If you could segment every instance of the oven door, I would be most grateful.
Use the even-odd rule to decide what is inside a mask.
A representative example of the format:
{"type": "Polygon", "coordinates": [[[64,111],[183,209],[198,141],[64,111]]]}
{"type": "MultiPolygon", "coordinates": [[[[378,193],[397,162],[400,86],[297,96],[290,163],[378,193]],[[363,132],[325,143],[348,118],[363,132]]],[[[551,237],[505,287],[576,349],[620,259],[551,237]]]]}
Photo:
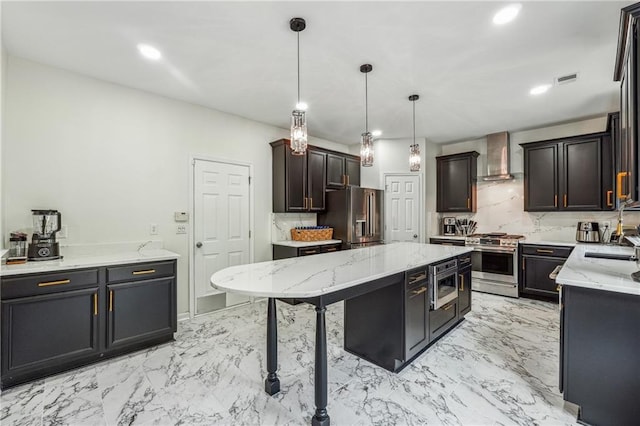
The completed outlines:
{"type": "Polygon", "coordinates": [[[511,249],[505,249],[490,247],[476,247],[472,253],[472,277],[485,280],[509,283],[517,283],[516,270],[516,266],[517,262],[516,258],[517,252],[511,249]]]}

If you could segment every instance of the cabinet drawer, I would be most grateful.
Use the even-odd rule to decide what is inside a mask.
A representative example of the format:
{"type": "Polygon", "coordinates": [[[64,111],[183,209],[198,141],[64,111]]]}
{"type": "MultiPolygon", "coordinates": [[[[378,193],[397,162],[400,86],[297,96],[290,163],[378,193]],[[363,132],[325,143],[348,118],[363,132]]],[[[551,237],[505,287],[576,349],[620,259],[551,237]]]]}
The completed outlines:
{"type": "Polygon", "coordinates": [[[561,257],[568,258],[573,249],[572,247],[557,246],[541,245],[522,245],[521,249],[523,254],[528,254],[542,256],[546,256],[561,257]]]}
{"type": "Polygon", "coordinates": [[[456,299],[439,309],[429,312],[429,325],[431,338],[432,340],[447,331],[457,320],[458,300],[456,299]]]}
{"type": "Polygon", "coordinates": [[[2,300],[21,297],[61,292],[90,286],[98,283],[98,269],[88,269],[86,270],[73,270],[42,274],[34,274],[12,278],[3,278],[1,286],[1,296],[2,300]]]}
{"type": "Polygon", "coordinates": [[[167,262],[144,263],[130,265],[119,267],[107,267],[107,282],[109,283],[121,281],[128,281],[145,280],[153,278],[171,276],[175,275],[175,261],[165,261],[167,262]]]}
{"type": "Polygon", "coordinates": [[[472,263],[472,257],[471,253],[467,253],[462,255],[458,256],[458,269],[462,269],[468,267],[470,267],[472,263]]]}
{"type": "Polygon", "coordinates": [[[321,253],[325,253],[339,251],[341,250],[341,244],[329,244],[331,245],[326,245],[320,246],[320,249],[321,253]]]}
{"type": "Polygon", "coordinates": [[[321,248],[318,246],[314,246],[310,247],[298,248],[298,256],[305,256],[310,255],[317,254],[321,253],[321,248]]]}

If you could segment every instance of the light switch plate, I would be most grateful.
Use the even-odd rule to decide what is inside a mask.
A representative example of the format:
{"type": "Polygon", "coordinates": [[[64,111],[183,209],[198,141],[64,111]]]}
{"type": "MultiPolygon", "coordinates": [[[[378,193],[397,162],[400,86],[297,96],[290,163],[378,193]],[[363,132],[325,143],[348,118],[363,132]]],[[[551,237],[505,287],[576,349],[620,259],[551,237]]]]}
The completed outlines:
{"type": "Polygon", "coordinates": [[[156,224],[150,224],[149,233],[151,235],[157,235],[158,233],[158,225],[156,224]]]}

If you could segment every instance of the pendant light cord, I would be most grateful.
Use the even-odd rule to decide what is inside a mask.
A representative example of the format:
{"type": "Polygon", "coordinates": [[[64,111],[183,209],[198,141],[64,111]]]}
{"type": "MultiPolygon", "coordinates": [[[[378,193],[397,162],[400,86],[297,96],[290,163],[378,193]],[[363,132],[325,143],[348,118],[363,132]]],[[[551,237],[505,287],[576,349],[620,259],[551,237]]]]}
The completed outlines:
{"type": "Polygon", "coordinates": [[[365,73],[365,133],[368,133],[368,77],[368,73],[365,73]]]}
{"type": "Polygon", "coordinates": [[[299,37],[300,33],[298,30],[297,35],[297,102],[296,109],[298,109],[298,105],[300,104],[300,41],[299,37]]]}
{"type": "Polygon", "coordinates": [[[415,101],[416,100],[412,101],[413,105],[413,142],[414,146],[416,144],[415,141],[415,101]]]}

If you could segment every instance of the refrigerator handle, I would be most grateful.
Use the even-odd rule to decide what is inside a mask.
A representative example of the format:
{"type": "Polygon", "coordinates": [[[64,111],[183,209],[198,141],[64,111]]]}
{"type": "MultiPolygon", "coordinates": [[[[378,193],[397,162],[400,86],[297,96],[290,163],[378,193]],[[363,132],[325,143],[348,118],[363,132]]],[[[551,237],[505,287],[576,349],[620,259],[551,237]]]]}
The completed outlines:
{"type": "Polygon", "coordinates": [[[369,205],[370,230],[370,236],[376,235],[375,234],[375,228],[376,224],[375,213],[375,193],[371,192],[369,199],[370,200],[369,205]]]}

